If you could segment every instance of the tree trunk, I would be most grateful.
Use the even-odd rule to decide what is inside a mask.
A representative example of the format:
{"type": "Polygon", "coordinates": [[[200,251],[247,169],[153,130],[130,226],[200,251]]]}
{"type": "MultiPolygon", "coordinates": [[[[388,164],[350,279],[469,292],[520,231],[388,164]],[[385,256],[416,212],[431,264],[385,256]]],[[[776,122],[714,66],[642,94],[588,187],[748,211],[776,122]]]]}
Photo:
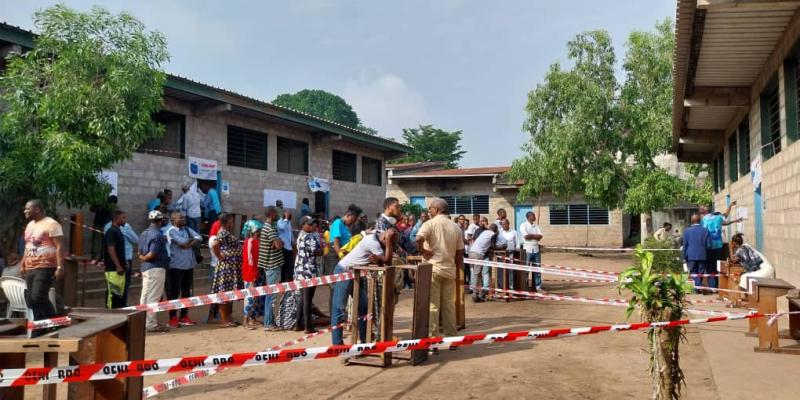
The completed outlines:
{"type": "Polygon", "coordinates": [[[646,239],[652,237],[654,234],[653,223],[653,219],[652,212],[648,210],[648,212],[640,214],[641,224],[641,243],[643,244],[646,239]]]}

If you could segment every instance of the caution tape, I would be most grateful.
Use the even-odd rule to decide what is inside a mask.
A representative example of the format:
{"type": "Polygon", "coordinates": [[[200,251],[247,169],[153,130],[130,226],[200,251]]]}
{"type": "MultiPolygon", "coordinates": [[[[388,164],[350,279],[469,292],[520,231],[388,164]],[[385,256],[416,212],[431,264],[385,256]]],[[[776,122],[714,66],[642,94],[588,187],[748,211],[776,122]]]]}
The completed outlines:
{"type": "MultiPolygon", "coordinates": [[[[552,249],[566,250],[575,251],[603,251],[626,252],[633,252],[637,250],[636,248],[617,248],[589,247],[579,247],[557,246],[551,246],[541,245],[541,248],[545,250],[552,249]]],[[[652,248],[644,248],[640,250],[647,251],[680,251],[680,249],[676,249],[652,248]]]]}
{"type": "MultiPolygon", "coordinates": [[[[578,302],[588,304],[594,304],[618,306],[626,306],[630,303],[626,299],[603,298],[591,298],[576,296],[563,295],[548,293],[544,293],[524,291],[508,289],[484,287],[466,286],[468,288],[473,290],[480,289],[487,291],[505,293],[511,295],[503,298],[513,298],[514,295],[545,300],[566,301],[578,302]]],[[[694,304],[723,303],[723,300],[704,299],[699,300],[687,300],[687,303],[694,304]]]]}
{"type": "Polygon", "coordinates": [[[207,305],[225,303],[231,301],[246,299],[245,298],[283,293],[289,291],[294,291],[306,288],[350,280],[355,276],[351,270],[343,273],[281,283],[249,288],[247,289],[240,289],[212,294],[202,295],[126,307],[122,310],[131,310],[157,312],[202,306],[207,305]]]}
{"type": "Polygon", "coordinates": [[[517,270],[531,272],[538,272],[577,278],[605,280],[610,280],[608,276],[580,271],[574,271],[562,269],[552,269],[548,267],[542,267],[521,265],[510,263],[494,261],[475,259],[468,258],[464,260],[465,264],[477,265],[498,268],[517,270]]]}
{"type": "Polygon", "coordinates": [[[59,317],[34,321],[27,321],[27,330],[33,330],[49,328],[69,325],[73,322],[69,316],[62,316],[64,317],[59,317]]]}
{"type": "Polygon", "coordinates": [[[132,377],[160,375],[177,372],[214,369],[220,366],[227,368],[256,366],[279,363],[308,361],[347,356],[354,356],[436,348],[445,348],[518,341],[551,339],[599,333],[668,328],[686,325],[764,317],[761,313],[746,314],[713,316],[705,318],[655,322],[646,322],[627,324],[521,331],[492,334],[478,334],[450,337],[438,337],[348,345],[339,345],[257,352],[194,356],[175,358],[99,363],[60,367],[46,367],[11,369],[1,369],[0,387],[17,387],[31,385],[64,383],[127,378],[132,377]]]}

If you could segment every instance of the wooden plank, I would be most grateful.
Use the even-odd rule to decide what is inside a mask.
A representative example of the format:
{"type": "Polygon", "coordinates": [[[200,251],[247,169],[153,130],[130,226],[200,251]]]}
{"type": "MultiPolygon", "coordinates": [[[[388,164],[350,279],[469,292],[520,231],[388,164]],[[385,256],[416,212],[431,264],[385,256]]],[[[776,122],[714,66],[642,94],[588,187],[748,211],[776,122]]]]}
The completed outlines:
{"type": "Polygon", "coordinates": [[[362,274],[360,270],[354,267],[353,272],[354,272],[353,289],[352,297],[353,301],[353,306],[351,310],[350,320],[351,322],[351,344],[357,344],[358,332],[359,332],[358,327],[359,319],[358,306],[360,299],[360,294],[361,278],[362,274]]]}
{"type": "MultiPolygon", "coordinates": [[[[55,400],[57,397],[57,384],[49,384],[43,386],[43,394],[42,396],[43,400],[55,400]]],[[[58,367],[58,357],[59,353],[53,352],[45,352],[44,354],[43,367],[58,367]]]]}
{"type": "MultiPolygon", "coordinates": [[[[126,341],[127,335],[127,328],[123,326],[110,330],[99,333],[96,337],[96,355],[95,362],[108,362],[125,361],[128,357],[126,341]]],[[[125,398],[125,382],[121,379],[108,379],[94,382],[95,394],[95,399],[100,400],[116,400],[125,398]]]]}
{"type": "MultiPolygon", "coordinates": [[[[394,266],[387,266],[383,273],[383,284],[381,296],[381,327],[380,325],[381,335],[380,340],[384,341],[393,340],[394,333],[393,330],[393,323],[395,304],[395,289],[394,284],[397,271],[394,266]]],[[[392,353],[382,353],[381,356],[383,363],[383,367],[390,367],[392,363],[392,353]]]]}
{"type": "Polygon", "coordinates": [[[53,352],[60,352],[67,353],[77,351],[79,346],[79,339],[75,338],[50,338],[46,336],[32,339],[24,338],[5,338],[0,341],[0,353],[30,353],[53,352]]]}
{"type": "MultiPolygon", "coordinates": [[[[127,356],[129,360],[143,360],[145,356],[145,345],[146,335],[145,328],[146,312],[139,311],[128,315],[127,339],[126,340],[128,347],[128,352],[127,356]]],[[[143,377],[133,377],[126,380],[127,400],[140,400],[143,388],[143,377]]]]}
{"type": "MultiPolygon", "coordinates": [[[[422,263],[417,266],[416,277],[414,288],[414,298],[412,320],[412,339],[421,339],[429,336],[430,304],[431,300],[430,295],[430,291],[432,276],[432,265],[429,263],[422,263]]],[[[411,352],[411,361],[412,365],[417,365],[427,360],[427,350],[415,350],[411,352]]]]}

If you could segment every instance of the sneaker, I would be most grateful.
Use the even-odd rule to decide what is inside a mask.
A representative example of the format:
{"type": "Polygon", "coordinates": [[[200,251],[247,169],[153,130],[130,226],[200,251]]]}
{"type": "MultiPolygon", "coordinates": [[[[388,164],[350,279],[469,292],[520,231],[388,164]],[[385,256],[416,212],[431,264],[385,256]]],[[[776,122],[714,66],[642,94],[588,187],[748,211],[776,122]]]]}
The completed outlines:
{"type": "Polygon", "coordinates": [[[147,328],[147,332],[150,333],[162,333],[169,332],[170,329],[169,328],[165,326],[160,325],[152,328],[147,328]]]}
{"type": "Polygon", "coordinates": [[[179,324],[182,326],[192,326],[196,325],[196,323],[190,320],[188,316],[184,316],[179,320],[179,324]]]}
{"type": "Polygon", "coordinates": [[[537,286],[536,285],[535,291],[538,292],[543,292],[543,286],[541,285],[537,286]]]}
{"type": "Polygon", "coordinates": [[[168,326],[171,328],[179,328],[181,325],[178,321],[177,317],[172,317],[169,321],[168,326]]]}

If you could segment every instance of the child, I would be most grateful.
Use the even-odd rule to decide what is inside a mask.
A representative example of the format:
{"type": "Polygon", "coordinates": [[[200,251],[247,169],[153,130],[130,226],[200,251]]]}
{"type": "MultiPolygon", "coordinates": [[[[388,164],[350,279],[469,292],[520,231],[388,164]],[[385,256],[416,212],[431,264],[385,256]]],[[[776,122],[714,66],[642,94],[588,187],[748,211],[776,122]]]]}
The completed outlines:
{"type": "MultiPolygon", "coordinates": [[[[245,289],[257,286],[256,282],[258,278],[259,272],[257,265],[258,260],[259,238],[261,227],[252,224],[248,233],[248,236],[244,243],[242,262],[242,277],[245,289]]],[[[246,329],[253,330],[257,328],[257,322],[254,317],[255,306],[258,296],[251,296],[246,297],[243,313],[244,315],[244,321],[242,326],[246,329]]]]}

